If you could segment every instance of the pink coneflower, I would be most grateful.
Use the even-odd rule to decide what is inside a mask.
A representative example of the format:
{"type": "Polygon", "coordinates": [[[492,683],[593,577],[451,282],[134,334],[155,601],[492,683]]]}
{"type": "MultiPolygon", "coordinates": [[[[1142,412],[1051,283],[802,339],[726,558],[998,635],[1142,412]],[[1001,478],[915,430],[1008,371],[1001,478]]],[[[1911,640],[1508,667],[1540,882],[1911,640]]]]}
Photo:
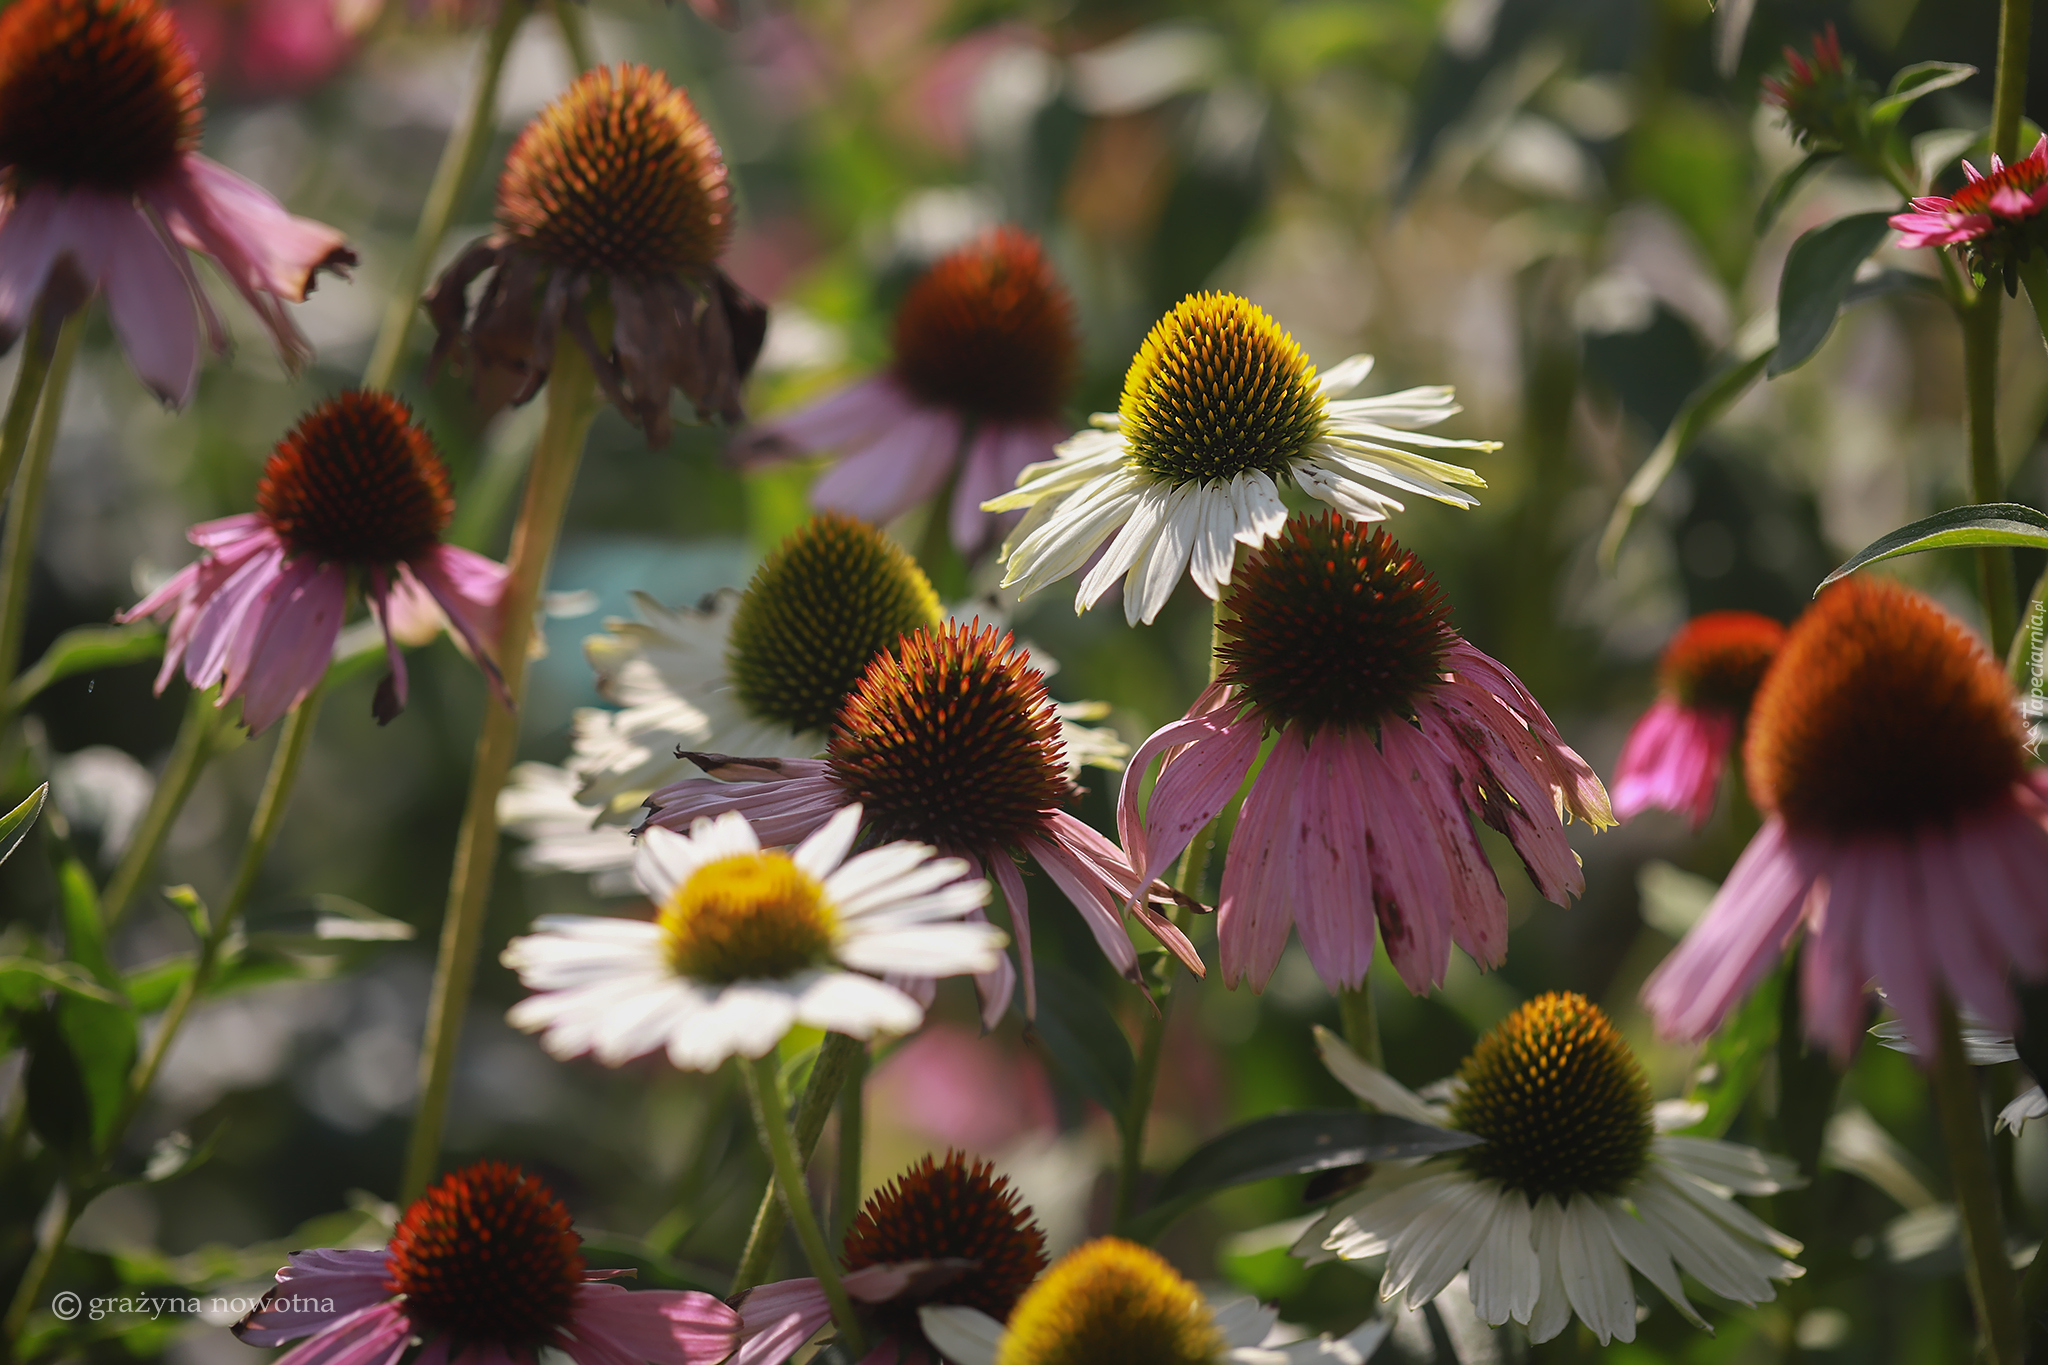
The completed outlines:
{"type": "Polygon", "coordinates": [[[258,186],[196,153],[202,126],[202,78],[171,16],[149,0],[17,0],[0,15],[0,168],[6,191],[0,214],[0,350],[12,345],[47,292],[56,312],[76,308],[93,289],[105,290],[116,333],[140,378],[167,404],[188,402],[196,381],[200,324],[217,352],[226,348],[227,333],[205,297],[186,249],[211,256],[271,330],[289,366],[298,366],[311,352],[283,305],[303,301],[321,267],[342,271],[356,259],[336,230],[289,214],[258,186]]]}
{"type": "MultiPolygon", "coordinates": [[[[846,1236],[841,1255],[846,1287],[873,1343],[864,1361],[885,1365],[940,1365],[940,1358],[923,1333],[918,1311],[929,1304],[970,1307],[1001,1323],[1046,1265],[1044,1234],[1005,1177],[995,1176],[992,1165],[949,1151],[942,1161],[927,1156],[868,1198],[846,1236]]],[[[735,1300],[743,1319],[741,1346],[729,1365],[781,1365],[830,1321],[830,1310],[818,1280],[805,1278],[762,1285],[735,1300]]]]}
{"type": "Polygon", "coordinates": [[[1745,611],[1716,611],[1694,618],[1673,637],[1660,662],[1658,699],[1632,729],[1618,761],[1612,791],[1614,814],[1625,820],[1653,807],[1686,814],[1696,832],[1712,814],[1723,770],[1764,673],[1785,638],[1785,627],[1771,618],[1745,611]]]}
{"type": "Polygon", "coordinates": [[[1844,54],[1833,22],[1813,37],[1810,57],[1787,45],[1783,50],[1787,70],[1779,77],[1765,76],[1761,82],[1765,101],[1784,110],[1794,138],[1806,148],[1839,150],[1863,145],[1869,137],[1868,106],[1878,93],[1873,85],[1857,76],[1854,61],[1844,54]]]}
{"type": "Polygon", "coordinates": [[[737,1314],[708,1293],[658,1290],[631,1292],[609,1281],[632,1271],[588,1271],[568,1213],[539,1179],[503,1162],[482,1162],[445,1177],[409,1208],[383,1250],[318,1250],[295,1253],[277,1275],[278,1285],[233,1330],[248,1345],[268,1348],[311,1337],[281,1359],[291,1365],[393,1365],[421,1338],[426,1344],[415,1365],[534,1365],[543,1350],[563,1351],[579,1365],[712,1365],[731,1354],[740,1328],[737,1314]]]}
{"type": "Polygon", "coordinates": [[[373,709],[381,724],[398,715],[408,698],[407,670],[393,635],[392,616],[422,596],[431,600],[495,684],[494,651],[505,569],[482,556],[439,540],[453,512],[447,474],[430,438],[399,400],[378,391],[350,391],[311,410],[272,452],[257,492],[257,511],[195,525],[187,537],[207,553],[118,618],[124,621],[173,614],[156,689],[161,694],[182,663],[186,678],[195,688],[221,683],[219,706],[240,695],[243,724],[260,732],[302,699],[326,671],[343,621],[352,579],[384,629],[390,673],[378,690],[373,709]]]}
{"type": "Polygon", "coordinates": [[[1567,812],[1598,827],[1613,823],[1601,783],[1514,675],[1454,633],[1437,583],[1417,559],[1382,532],[1335,513],[1293,521],[1236,573],[1220,619],[1222,672],[1183,719],[1161,729],[1140,746],[1126,773],[1119,802],[1119,827],[1140,881],[1158,875],[1234,797],[1270,736],[1272,748],[1244,800],[1224,866],[1218,924],[1223,980],[1264,989],[1294,926],[1317,972],[1332,990],[1360,986],[1374,954],[1374,916],[1401,978],[1417,993],[1443,981],[1452,941],[1488,968],[1504,959],[1508,923],[1504,895],[1470,824],[1473,815],[1508,836],[1541,894],[1559,904],[1584,890],[1583,872],[1562,828],[1567,812]],[[1142,820],[1137,799],[1144,772],[1164,755],[1142,820]]]}
{"type": "Polygon", "coordinates": [[[999,227],[940,259],[910,288],[894,320],[894,361],[890,369],[758,428],[745,443],[742,456],[751,462],[811,451],[839,451],[840,459],[811,489],[811,505],[884,524],[951,487],[947,524],[955,548],[969,558],[986,545],[998,517],[980,504],[1011,489],[1024,466],[1049,459],[1068,429],[1060,414],[1075,377],[1079,339],[1072,301],[1034,236],[1019,228],[999,227]]]}
{"type": "Polygon", "coordinates": [[[1913,210],[1892,216],[1889,224],[1901,233],[1900,247],[1911,248],[1964,244],[1989,236],[1996,229],[2030,220],[2048,206],[2048,135],[2043,136],[2029,155],[2009,166],[1993,155],[1990,175],[1982,174],[1966,161],[1962,165],[1968,182],[1951,198],[1925,196],[1912,199],[1913,210]]]}
{"type": "MultiPolygon", "coordinates": [[[[990,875],[1009,906],[1030,1012],[1035,1012],[1027,897],[1015,854],[1035,862],[1082,913],[1099,946],[1126,979],[1140,981],[1137,955],[1121,917],[1125,906],[1198,977],[1203,964],[1184,934],[1148,903],[1149,894],[1168,895],[1134,872],[1121,849],[1060,807],[1073,789],[1064,762],[1059,715],[1028,655],[1010,636],[977,621],[914,630],[872,658],[838,714],[824,760],[685,754],[713,777],[676,782],[649,795],[647,824],[685,831],[698,819],[736,809],[747,816],[764,844],[794,845],[850,803],[863,805],[865,836],[877,842],[905,839],[930,844],[990,875]]],[[[1007,978],[983,983],[984,1021],[992,1027],[1009,1002],[1007,978]]]]}
{"type": "Polygon", "coordinates": [[[1928,599],[1892,582],[1856,576],[1828,590],[1794,627],[1754,699],[1745,754],[1751,794],[1766,818],[1701,921],[1647,982],[1642,997],[1666,1035],[1688,1041],[1707,1034],[1774,964],[1803,924],[1802,990],[1808,1034],[1844,1059],[1854,1051],[1866,1022],[1865,987],[1875,977],[1922,1056],[1932,1056],[1938,996],[1974,1010],[1993,1030],[2013,1032],[2018,1018],[2008,973],[2034,980],[2048,969],[2048,773],[2029,771],[2015,700],[2005,674],[1980,641],[1928,599]]]}

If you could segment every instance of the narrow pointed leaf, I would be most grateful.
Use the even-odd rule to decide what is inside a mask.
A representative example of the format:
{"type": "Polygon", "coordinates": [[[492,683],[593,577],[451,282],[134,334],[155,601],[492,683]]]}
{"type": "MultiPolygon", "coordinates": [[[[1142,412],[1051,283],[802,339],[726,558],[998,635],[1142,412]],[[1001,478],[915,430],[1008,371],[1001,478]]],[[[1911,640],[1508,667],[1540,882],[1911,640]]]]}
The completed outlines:
{"type": "Polygon", "coordinates": [[[164,637],[161,627],[147,621],[118,626],[81,626],[66,632],[50,645],[41,658],[12,682],[0,696],[0,711],[10,715],[19,711],[45,689],[62,679],[84,672],[113,668],[158,658],[162,652],[164,637]]]}
{"type": "Polygon", "coordinates": [[[1868,565],[1911,554],[1940,549],[1971,548],[2009,548],[2048,549],[2048,515],[2022,504],[2001,503],[1963,506],[1938,513],[1880,537],[1829,574],[1818,587],[1823,588],[1868,565]]]}
{"type": "Polygon", "coordinates": [[[1862,263],[1881,245],[1890,230],[1888,213],[1880,211],[1846,216],[1802,235],[1791,247],[1779,283],[1778,346],[1767,366],[1768,377],[1775,378],[1801,366],[1818,351],[1829,335],[1862,263]]]}
{"type": "Polygon", "coordinates": [[[48,786],[46,781],[13,810],[0,817],[0,862],[4,862],[17,848],[39,815],[47,798],[48,786]]]}
{"type": "Polygon", "coordinates": [[[1767,190],[1756,212],[1753,227],[1755,235],[1762,236],[1768,231],[1787,202],[1806,179],[1835,159],[1839,153],[1825,149],[1811,152],[1779,176],[1767,190]]]}
{"type": "Polygon", "coordinates": [[[1895,123],[1911,104],[1929,94],[1958,85],[1977,74],[1977,68],[1968,64],[1939,61],[1926,61],[1902,67],[1894,77],[1885,96],[1871,105],[1870,116],[1873,124],[1883,129],[1895,123]]]}

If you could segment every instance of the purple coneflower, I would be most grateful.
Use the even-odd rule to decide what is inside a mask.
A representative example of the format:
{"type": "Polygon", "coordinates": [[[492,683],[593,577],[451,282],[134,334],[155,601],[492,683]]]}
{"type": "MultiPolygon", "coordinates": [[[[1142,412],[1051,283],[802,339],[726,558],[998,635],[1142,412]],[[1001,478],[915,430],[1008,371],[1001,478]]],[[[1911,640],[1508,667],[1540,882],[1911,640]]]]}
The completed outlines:
{"type": "Polygon", "coordinates": [[[544,1350],[561,1351],[579,1365],[713,1365],[731,1354],[740,1327],[737,1315],[709,1293],[659,1290],[632,1292],[608,1281],[632,1271],[588,1271],[567,1210],[537,1178],[502,1162],[482,1162],[447,1176],[408,1209],[387,1247],[380,1250],[318,1250],[295,1253],[277,1275],[278,1285],[233,1330],[247,1345],[271,1347],[310,1337],[282,1358],[280,1365],[393,1365],[421,1338],[426,1342],[414,1365],[535,1365],[544,1350]]]}
{"type": "Polygon", "coordinates": [[[1238,792],[1269,736],[1274,742],[1244,801],[1224,865],[1218,926],[1223,980],[1264,989],[1294,926],[1321,979],[1334,990],[1360,986],[1372,959],[1375,916],[1393,963],[1412,991],[1442,983],[1453,941],[1484,967],[1503,961],[1507,936],[1506,900],[1470,824],[1473,815],[1508,836],[1541,894],[1559,904],[1584,890],[1583,872],[1562,828],[1567,812],[1600,828],[1613,822],[1601,784],[1513,673],[1457,636],[1436,582],[1415,557],[1383,533],[1337,513],[1296,520],[1239,568],[1219,619],[1221,673],[1184,718],[1155,732],[1135,753],[1121,789],[1118,824],[1140,883],[1161,873],[1238,792]],[[1137,798],[1145,770],[1164,756],[1142,819],[1137,798]]]}
{"type": "Polygon", "coordinates": [[[206,552],[118,619],[172,615],[156,689],[160,694],[180,668],[194,688],[221,684],[220,706],[240,695],[243,722],[252,733],[264,729],[302,699],[326,672],[346,612],[352,579],[384,629],[390,673],[378,690],[373,709],[381,724],[404,710],[408,689],[406,666],[393,635],[393,612],[417,612],[421,596],[432,602],[494,682],[499,678],[493,659],[505,569],[480,555],[439,540],[453,513],[447,474],[430,438],[400,400],[376,391],[349,391],[309,411],[272,452],[257,492],[257,511],[198,524],[187,536],[206,552]]]}
{"type": "Polygon", "coordinates": [[[2015,1033],[2018,1013],[2009,978],[2040,979],[2048,969],[2048,773],[2030,768],[2011,684],[1983,644],[1928,599],[1891,581],[1854,577],[1828,589],[1792,628],[1752,707],[1745,759],[1751,794],[1766,818],[1702,919],[1645,984],[1643,998],[1665,1035],[1690,1040],[1707,1035],[1778,960],[1803,925],[1808,933],[1800,967],[1807,1033],[1843,1059],[1855,1051],[1866,1021],[1866,985],[1875,978],[1923,1056],[1932,1056],[1939,997],[1970,1008],[1997,1032],[2015,1033]]]}
{"type": "Polygon", "coordinates": [[[303,302],[321,267],[342,271],[357,259],[334,228],[289,214],[264,190],[196,152],[202,129],[203,78],[171,15],[149,0],[18,0],[0,15],[0,169],[7,187],[0,208],[0,349],[13,345],[41,301],[60,314],[80,305],[95,288],[105,291],[117,336],[140,378],[165,403],[182,407],[196,383],[200,323],[216,351],[225,351],[228,339],[186,254],[188,249],[212,258],[271,331],[288,365],[297,367],[311,350],[285,312],[284,302],[303,302]]]}
{"type": "Polygon", "coordinates": [[[1618,761],[1612,791],[1614,812],[1624,820],[1653,807],[1686,814],[1696,832],[1712,815],[1723,769],[1739,735],[1757,687],[1784,639],[1785,627],[1771,618],[1744,611],[1716,611],[1694,618],[1673,637],[1659,664],[1660,697],[1632,728],[1618,761]]]}

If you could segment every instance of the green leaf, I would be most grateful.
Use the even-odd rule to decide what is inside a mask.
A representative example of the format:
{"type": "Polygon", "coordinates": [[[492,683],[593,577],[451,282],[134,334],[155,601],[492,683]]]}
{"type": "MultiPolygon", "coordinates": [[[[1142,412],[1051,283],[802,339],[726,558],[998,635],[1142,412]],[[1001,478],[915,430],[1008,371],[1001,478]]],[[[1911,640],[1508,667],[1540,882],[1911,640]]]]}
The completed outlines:
{"type": "Polygon", "coordinates": [[[1318,1172],[1368,1163],[1428,1156],[1481,1144],[1482,1139],[1466,1133],[1419,1123],[1395,1115],[1351,1109],[1294,1111],[1265,1115],[1233,1128],[1197,1148],[1159,1184],[1150,1209],[1132,1223],[1126,1233],[1139,1240],[1150,1240],[1189,1208],[1221,1190],[1265,1179],[1318,1172]]]}
{"type": "Polygon", "coordinates": [[[58,885],[67,946],[67,956],[84,966],[101,983],[111,987],[119,987],[120,975],[109,960],[106,944],[106,927],[100,915],[98,887],[90,871],[65,838],[57,837],[53,831],[48,838],[58,885]]]}
{"type": "Polygon", "coordinates": [[[1036,970],[1038,1007],[1035,1029],[1059,1070],[1089,1098],[1100,1104],[1121,1127],[1124,1121],[1135,1067],[1128,1039],[1096,989],[1073,973],[1053,963],[1039,963],[1036,970]]]}
{"type": "Polygon", "coordinates": [[[125,1005],[108,1004],[71,994],[60,994],[49,1008],[25,1022],[30,1051],[25,1086],[29,1120],[37,1135],[75,1164],[89,1161],[104,1145],[121,1108],[137,1048],[136,1015],[125,1005]]]}
{"type": "Polygon", "coordinates": [[[1828,148],[1811,152],[1779,176],[1768,189],[1758,207],[1753,226],[1754,234],[1761,237],[1768,231],[1785,205],[1805,179],[1837,157],[1839,153],[1828,148]]]}
{"type": "Polygon", "coordinates": [[[1718,365],[1684,402],[1657,445],[1629,481],[1611,516],[1600,543],[1599,560],[1611,572],[1621,545],[1637,513],[1655,496],[1683,453],[1748,390],[1763,371],[1776,343],[1775,314],[1766,313],[1750,321],[1723,354],[1718,365]]]}
{"type": "Polygon", "coordinates": [[[1894,124],[1911,104],[1929,94],[1958,85],[1977,74],[1977,68],[1967,64],[1937,61],[1927,61],[1904,66],[1896,73],[1885,95],[1871,106],[1870,117],[1873,126],[1883,130],[1894,124]]]}
{"type": "Polygon", "coordinates": [[[164,637],[162,628],[146,621],[119,626],[86,626],[74,628],[59,637],[33,666],[23,672],[0,696],[0,712],[10,715],[17,713],[51,684],[79,673],[111,668],[158,658],[162,652],[164,637]]]}
{"type": "Polygon", "coordinates": [[[0,862],[4,862],[15,850],[27,834],[40,814],[47,799],[48,785],[46,781],[18,806],[0,818],[0,862]]]}
{"type": "Polygon", "coordinates": [[[352,943],[403,941],[413,938],[416,930],[409,923],[381,914],[346,897],[328,893],[313,894],[307,906],[252,916],[247,925],[250,944],[304,951],[334,952],[352,943]]]}
{"type": "Polygon", "coordinates": [[[1965,506],[1938,513],[1880,537],[1829,574],[1819,585],[1818,591],[1865,566],[1893,558],[1936,549],[1998,547],[2048,549],[2048,515],[2023,504],[1999,503],[1965,506]]]}
{"type": "Polygon", "coordinates": [[[1803,234],[1792,246],[1781,275],[1779,290],[1777,347],[1767,366],[1767,377],[1775,378],[1801,366],[1818,351],[1831,331],[1860,266],[1889,234],[1889,213],[1880,211],[1847,216],[1803,234]]]}
{"type": "Polygon", "coordinates": [[[52,988],[109,1004],[124,1004],[122,997],[96,982],[81,968],[71,962],[48,962],[22,957],[0,958],[0,1003],[21,999],[26,991],[39,996],[44,988],[52,988]]]}
{"type": "Polygon", "coordinates": [[[1983,130],[1940,129],[1919,135],[1912,140],[1911,149],[1917,184],[1922,194],[1931,193],[1934,183],[1941,173],[1987,136],[1983,130]]]}

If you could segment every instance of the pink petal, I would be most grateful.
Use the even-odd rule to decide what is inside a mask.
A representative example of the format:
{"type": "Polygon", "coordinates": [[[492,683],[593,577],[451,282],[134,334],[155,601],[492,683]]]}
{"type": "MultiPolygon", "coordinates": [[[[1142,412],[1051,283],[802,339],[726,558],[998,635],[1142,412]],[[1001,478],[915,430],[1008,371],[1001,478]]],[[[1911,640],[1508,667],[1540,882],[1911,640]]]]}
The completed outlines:
{"type": "MultiPolygon", "coordinates": [[[[243,635],[260,621],[261,607],[284,572],[285,549],[274,539],[232,573],[210,596],[193,604],[200,614],[193,626],[185,652],[185,674],[194,687],[210,687],[221,680],[231,654],[247,653],[243,635]]],[[[228,697],[224,691],[220,704],[225,705],[228,697]]]]}
{"type": "Polygon", "coordinates": [[[1168,724],[1144,741],[1125,768],[1118,800],[1118,829],[1136,876],[1147,881],[1168,869],[1204,827],[1219,815],[1243,782],[1258,754],[1263,726],[1255,716],[1235,720],[1229,713],[1214,712],[1168,724]],[[1166,751],[1186,746],[1181,759],[1163,767],[1150,793],[1141,827],[1136,810],[1139,790],[1152,761],[1166,751]]]}
{"type": "Polygon", "coordinates": [[[13,199],[0,219],[0,349],[7,347],[27,328],[31,313],[42,294],[52,266],[77,233],[69,196],[47,185],[34,185],[13,199]]]}
{"type": "Polygon", "coordinates": [[[1080,912],[1099,947],[1124,979],[1138,981],[1136,951],[1119,918],[1120,897],[1115,897],[1085,863],[1057,841],[1028,838],[1020,842],[1023,849],[1054,882],[1080,912]]]}
{"type": "Polygon", "coordinates": [[[1362,745],[1356,750],[1368,800],[1368,829],[1376,913],[1388,954],[1409,990],[1420,995],[1441,982],[1448,965],[1450,941],[1446,907],[1453,895],[1450,877],[1433,832],[1415,819],[1409,765],[1396,760],[1406,756],[1362,745]]]}
{"type": "MultiPolygon", "coordinates": [[[[834,813],[848,804],[846,795],[830,777],[804,776],[757,782],[728,782],[710,778],[688,779],[658,790],[646,799],[651,813],[644,823],[687,833],[697,818],[713,817],[735,809],[747,817],[764,847],[788,847],[797,844],[826,823],[834,813]]],[[[795,766],[791,760],[783,760],[784,766],[795,766]]]]}
{"type": "MultiPolygon", "coordinates": [[[[1007,851],[998,849],[990,858],[989,863],[1008,910],[1025,992],[1026,1019],[1036,1019],[1036,996],[1027,890],[1018,867],[1007,851]]],[[[1010,984],[1007,974],[1010,966],[1006,957],[994,974],[1005,979],[990,981],[977,976],[977,987],[982,990],[984,1028],[993,1029],[1007,1007],[1010,984]],[[1002,1008],[993,1008],[998,992],[1002,1000],[1002,1008]]]]}
{"type": "Polygon", "coordinates": [[[276,1360],[275,1365],[391,1365],[401,1357],[410,1344],[413,1327],[399,1303],[385,1302],[366,1307],[341,1318],[276,1360]]]}
{"type": "Polygon", "coordinates": [[[730,1356],[739,1338],[741,1319],[735,1311],[709,1294],[686,1291],[648,1290],[632,1292],[613,1284],[588,1284],[579,1288],[570,1331],[578,1342],[567,1349],[581,1359],[578,1346],[588,1343],[605,1345],[637,1365],[643,1361],[658,1365],[709,1365],[730,1356]]]}
{"type": "Polygon", "coordinates": [[[881,526],[934,496],[946,480],[960,452],[962,433],[960,417],[950,411],[918,409],[869,445],[849,452],[813,485],[809,501],[814,508],[841,512],[881,526]]]}
{"type": "Polygon", "coordinates": [[[1292,730],[1282,733],[1248,791],[1227,851],[1217,917],[1221,969],[1225,986],[1233,987],[1247,975],[1255,991],[1262,991],[1283,954],[1294,912],[1288,900],[1292,879],[1281,843],[1294,822],[1307,751],[1292,730]]]}
{"type": "Polygon", "coordinates": [[[391,617],[391,585],[384,570],[379,566],[369,571],[368,608],[382,630],[386,649],[388,674],[377,690],[372,712],[380,724],[388,723],[404,710],[409,696],[409,678],[404,658],[393,632],[391,617]]]}
{"type": "Polygon", "coordinates": [[[1454,896],[1445,906],[1452,940],[1484,968],[1498,967],[1504,960],[1508,930],[1506,902],[1499,881],[1479,845],[1469,817],[1456,789],[1457,760],[1455,753],[1444,753],[1430,737],[1403,722],[1389,721],[1381,725],[1381,745],[1390,762],[1405,753],[1413,793],[1426,825],[1435,833],[1454,896]]]}
{"type": "Polygon", "coordinates": [[[1991,1027],[2007,1033],[2017,1032],[2016,1006],[2006,980],[2013,963],[1999,944],[1999,924],[1969,892],[1970,880],[1964,868],[1968,836],[1964,831],[1930,828],[1916,832],[1909,851],[1914,864],[1910,870],[1915,893],[1914,918],[1924,919],[1939,895],[1954,907],[1942,928],[1922,935],[1940,969],[1949,999],[1970,1007],[1991,1027]]]}
{"type": "Polygon", "coordinates": [[[502,622],[502,598],[508,571],[503,565],[459,546],[437,543],[431,550],[401,566],[401,575],[410,574],[433,599],[509,708],[511,701],[495,659],[502,622]]]}
{"type": "Polygon", "coordinates": [[[1750,842],[1701,920],[1647,979],[1641,997],[1665,1038],[1692,1042],[1710,1033],[1780,958],[1799,922],[1800,910],[1815,875],[1816,859],[1808,846],[1792,838],[1780,819],[1771,817],[1750,842]]]}
{"type": "Polygon", "coordinates": [[[2039,888],[2048,885],[2048,813],[2023,785],[2014,787],[2012,799],[1959,823],[1955,838],[1965,877],[1965,898],[2015,970],[2030,978],[2048,974],[2048,922],[2039,888]]]}
{"type": "Polygon", "coordinates": [[[1614,812],[1624,820],[1653,807],[1686,814],[1696,832],[1706,824],[1714,809],[1720,778],[1739,725],[1733,713],[1687,708],[1668,698],[1659,698],[1632,728],[1617,765],[1612,790],[1614,812]]]}
{"type": "Polygon", "coordinates": [[[89,277],[103,284],[115,330],[139,378],[168,406],[184,407],[196,387],[199,347],[197,302],[184,262],[135,206],[103,196],[93,196],[90,217],[83,215],[69,248],[89,277]]]}
{"type": "Polygon", "coordinates": [[[1138,917],[1152,935],[1199,978],[1207,971],[1193,945],[1177,927],[1150,907],[1150,882],[1140,883],[1122,850],[1091,827],[1063,811],[1047,812],[1046,831],[1050,841],[1072,856],[1077,867],[1127,903],[1127,910],[1138,917]]]}
{"type": "Polygon", "coordinates": [[[888,376],[875,376],[834,392],[806,406],[763,423],[737,441],[744,449],[743,459],[752,462],[771,452],[780,455],[828,451],[866,444],[919,413],[921,407],[888,376]]]}
{"type": "Polygon", "coordinates": [[[248,1346],[271,1347],[302,1337],[370,1306],[389,1300],[387,1253],[383,1250],[315,1250],[290,1253],[287,1265],[276,1272],[277,1287],[269,1291],[255,1309],[234,1325],[234,1334],[248,1346]]]}
{"type": "Polygon", "coordinates": [[[1860,839],[1839,857],[1830,899],[1830,911],[1837,918],[1858,917],[1866,977],[1875,977],[1909,1035],[1920,1045],[1922,1058],[1932,1058],[1937,1036],[1938,958],[1922,926],[1928,902],[1906,845],[1891,836],[1860,839]]]}
{"type": "Polygon", "coordinates": [[[830,1320],[830,1308],[816,1278],[804,1278],[762,1285],[741,1295],[736,1305],[742,1320],[739,1348],[730,1365],[781,1365],[830,1320]]]}
{"type": "Polygon", "coordinates": [[[347,604],[347,573],[339,564],[315,562],[311,556],[303,556],[271,590],[260,621],[242,637],[251,642],[239,669],[231,658],[229,673],[223,683],[223,694],[240,694],[243,699],[242,721],[252,734],[261,732],[298,702],[321,680],[331,659],[347,604]]]}
{"type": "Polygon", "coordinates": [[[1283,831],[1278,854],[1293,877],[1288,899],[1303,947],[1320,978],[1332,992],[1359,987],[1372,961],[1376,932],[1370,908],[1374,902],[1370,858],[1360,813],[1366,809],[1362,779],[1353,750],[1359,742],[1371,743],[1325,725],[1309,743],[1300,764],[1295,819],[1283,831]]]}
{"type": "Polygon", "coordinates": [[[1814,880],[1801,909],[1809,927],[1801,957],[1801,989],[1807,1036],[1827,1047],[1837,1062],[1844,1065],[1856,1052],[1866,1020],[1865,993],[1870,977],[1862,940],[1866,919],[1846,893],[1863,888],[1866,880],[1853,858],[1834,857],[1814,880]]]}

